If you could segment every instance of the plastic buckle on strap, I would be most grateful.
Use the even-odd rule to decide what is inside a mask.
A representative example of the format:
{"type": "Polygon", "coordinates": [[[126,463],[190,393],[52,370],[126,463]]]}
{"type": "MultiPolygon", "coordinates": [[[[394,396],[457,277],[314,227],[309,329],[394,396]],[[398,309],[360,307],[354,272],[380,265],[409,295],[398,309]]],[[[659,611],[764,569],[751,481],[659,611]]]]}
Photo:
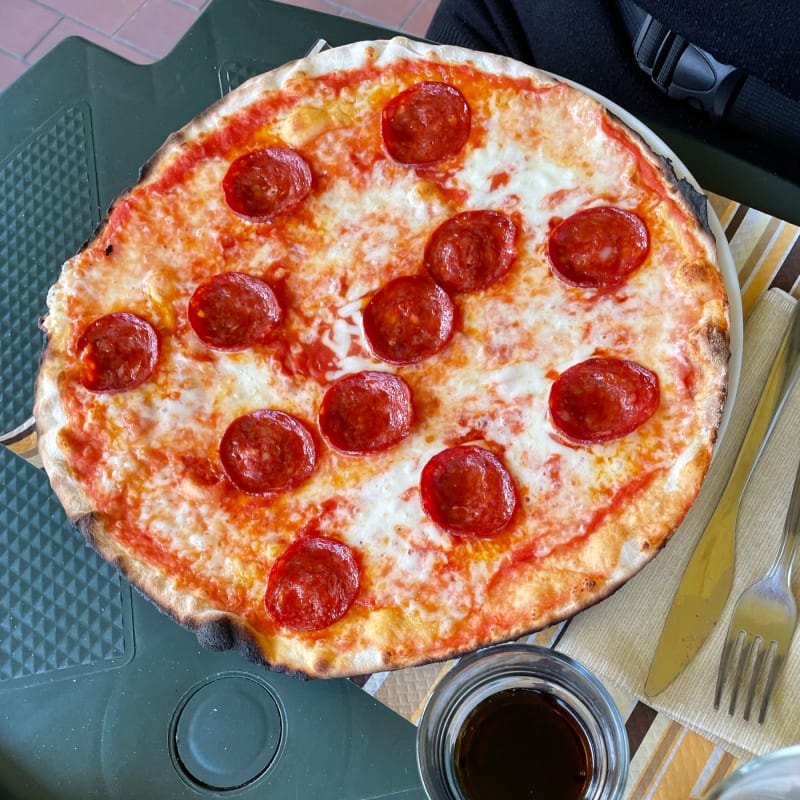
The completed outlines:
{"type": "Polygon", "coordinates": [[[664,78],[669,76],[663,68],[675,58],[670,56],[674,49],[678,56],[685,45],[685,41],[647,13],[633,43],[634,54],[638,64],[653,80],[656,85],[663,91],[667,91],[667,82],[664,78]]]}
{"type": "Polygon", "coordinates": [[[647,14],[634,41],[634,55],[639,66],[647,73],[658,88],[672,98],[685,101],[696,108],[704,110],[716,119],[722,120],[736,91],[746,76],[744,72],[734,67],[720,63],[707,52],[687,41],[647,14]]]}

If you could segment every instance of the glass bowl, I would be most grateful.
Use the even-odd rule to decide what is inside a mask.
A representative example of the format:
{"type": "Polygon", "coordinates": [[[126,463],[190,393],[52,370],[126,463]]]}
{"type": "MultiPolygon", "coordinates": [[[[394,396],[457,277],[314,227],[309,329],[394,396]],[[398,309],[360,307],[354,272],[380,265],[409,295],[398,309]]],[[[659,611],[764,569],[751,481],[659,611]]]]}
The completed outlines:
{"type": "Polygon", "coordinates": [[[789,800],[800,800],[800,745],[793,745],[770,753],[740,766],[721,783],[705,796],[704,800],[789,800]]]}
{"type": "Polygon", "coordinates": [[[549,649],[531,645],[507,644],[485,648],[465,657],[435,686],[421,716],[417,736],[417,760],[422,782],[430,800],[477,800],[531,796],[533,790],[543,800],[617,800],[623,796],[629,764],[628,740],[621,715],[605,688],[586,668],[569,657],[549,649]],[[583,751],[583,765],[578,765],[572,757],[583,751]]]}

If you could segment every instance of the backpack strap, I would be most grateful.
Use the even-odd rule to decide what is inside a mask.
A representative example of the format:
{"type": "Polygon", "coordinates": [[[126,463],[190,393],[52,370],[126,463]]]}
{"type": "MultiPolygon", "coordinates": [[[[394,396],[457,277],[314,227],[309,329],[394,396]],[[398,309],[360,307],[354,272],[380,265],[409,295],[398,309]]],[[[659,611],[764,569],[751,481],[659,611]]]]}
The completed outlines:
{"type": "Polygon", "coordinates": [[[617,5],[632,43],[634,58],[641,69],[648,74],[656,87],[671,98],[682,101],[707,113],[713,120],[727,124],[756,139],[795,154],[800,140],[800,104],[778,92],[767,84],[734,66],[721,63],[711,54],[688,41],[629,0],[617,0],[617,5]]]}

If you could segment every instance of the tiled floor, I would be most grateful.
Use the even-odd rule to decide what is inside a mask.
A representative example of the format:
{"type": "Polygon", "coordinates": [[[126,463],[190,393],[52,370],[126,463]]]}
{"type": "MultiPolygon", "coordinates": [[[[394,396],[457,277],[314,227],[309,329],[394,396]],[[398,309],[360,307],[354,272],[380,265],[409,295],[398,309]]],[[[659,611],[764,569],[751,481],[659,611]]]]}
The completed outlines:
{"type": "MultiPolygon", "coordinates": [[[[148,63],[165,56],[196,19],[210,0],[0,0],[0,92],[63,38],[75,35],[88,39],[137,63],[148,63]]],[[[328,0],[284,0],[291,4],[369,22],[416,35],[423,36],[439,0],[349,0],[345,3],[328,0]]]]}

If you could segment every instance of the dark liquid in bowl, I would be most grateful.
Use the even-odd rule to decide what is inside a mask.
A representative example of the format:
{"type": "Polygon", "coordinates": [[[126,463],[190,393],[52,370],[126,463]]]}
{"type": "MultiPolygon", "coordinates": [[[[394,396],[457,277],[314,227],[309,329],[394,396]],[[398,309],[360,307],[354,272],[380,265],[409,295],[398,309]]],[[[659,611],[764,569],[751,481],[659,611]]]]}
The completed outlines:
{"type": "Polygon", "coordinates": [[[591,779],[592,763],[590,748],[586,734],[573,714],[556,697],[536,690],[512,688],[491,695],[476,706],[469,714],[457,738],[455,748],[455,776],[467,800],[577,800],[583,797],[591,779]]]}

